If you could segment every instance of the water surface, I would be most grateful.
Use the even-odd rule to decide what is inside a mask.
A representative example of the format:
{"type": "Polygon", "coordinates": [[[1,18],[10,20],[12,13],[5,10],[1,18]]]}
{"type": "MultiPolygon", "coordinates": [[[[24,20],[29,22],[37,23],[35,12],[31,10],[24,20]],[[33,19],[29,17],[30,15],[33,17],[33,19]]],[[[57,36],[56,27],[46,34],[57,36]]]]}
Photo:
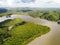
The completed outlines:
{"type": "Polygon", "coordinates": [[[0,22],[4,21],[5,20],[11,19],[20,18],[24,20],[24,21],[33,22],[39,25],[42,25],[50,27],[51,30],[49,30],[51,31],[46,34],[36,38],[36,39],[27,44],[28,45],[60,45],[60,25],[58,24],[56,23],[58,22],[53,22],[46,20],[38,18],[34,18],[30,16],[18,15],[10,15],[12,16],[7,18],[6,16],[0,17],[0,22]]]}

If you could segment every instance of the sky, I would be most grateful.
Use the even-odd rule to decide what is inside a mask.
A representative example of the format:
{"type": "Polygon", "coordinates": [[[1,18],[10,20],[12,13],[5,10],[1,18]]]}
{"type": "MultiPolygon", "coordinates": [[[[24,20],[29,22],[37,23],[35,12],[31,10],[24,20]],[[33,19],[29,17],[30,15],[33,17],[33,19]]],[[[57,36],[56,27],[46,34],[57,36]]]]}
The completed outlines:
{"type": "Polygon", "coordinates": [[[47,8],[60,8],[60,0],[0,0],[0,7],[34,7],[47,8]]]}

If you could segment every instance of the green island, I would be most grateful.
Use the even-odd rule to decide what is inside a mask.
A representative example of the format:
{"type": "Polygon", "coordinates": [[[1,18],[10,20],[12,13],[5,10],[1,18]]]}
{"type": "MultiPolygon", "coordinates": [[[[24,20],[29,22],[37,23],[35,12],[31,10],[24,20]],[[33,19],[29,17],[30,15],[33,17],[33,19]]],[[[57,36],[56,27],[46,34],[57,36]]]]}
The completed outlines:
{"type": "Polygon", "coordinates": [[[25,45],[36,38],[40,36],[49,32],[50,30],[50,28],[49,27],[36,24],[35,24],[32,22],[26,22],[19,18],[18,18],[11,20],[7,21],[9,20],[3,21],[3,24],[0,24],[2,26],[7,26],[5,27],[0,28],[0,45],[25,45]],[[13,28],[12,27],[9,31],[8,28],[10,26],[12,26],[10,25],[14,25],[13,28]]]}
{"type": "MultiPolygon", "coordinates": [[[[26,45],[30,42],[36,38],[41,36],[49,32],[50,31],[50,27],[44,26],[39,24],[39,25],[32,22],[27,22],[22,19],[18,18],[14,18],[16,19],[11,19],[0,22],[0,45],[26,45]]],[[[50,10],[52,9],[48,10],[34,10],[36,9],[28,10],[21,10],[17,9],[19,10],[8,10],[4,12],[0,13],[0,17],[6,16],[7,18],[14,14],[21,15],[30,16],[34,18],[35,19],[36,18],[43,19],[53,22],[51,21],[55,22],[59,22],[57,23],[60,24],[60,10],[59,9],[55,10],[50,10]]]]}

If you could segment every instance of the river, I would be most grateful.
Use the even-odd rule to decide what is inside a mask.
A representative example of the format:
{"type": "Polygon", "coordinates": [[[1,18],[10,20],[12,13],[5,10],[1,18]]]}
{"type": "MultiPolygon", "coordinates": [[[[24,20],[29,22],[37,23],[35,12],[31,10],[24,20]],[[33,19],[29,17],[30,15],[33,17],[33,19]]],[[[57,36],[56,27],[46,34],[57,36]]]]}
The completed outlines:
{"type": "Polygon", "coordinates": [[[51,31],[46,34],[39,37],[38,37],[26,45],[60,45],[60,25],[58,24],[56,23],[58,22],[53,22],[46,20],[38,18],[34,18],[30,16],[21,15],[17,15],[13,14],[15,15],[10,15],[12,16],[7,18],[6,16],[0,17],[0,22],[4,21],[5,20],[11,19],[20,18],[24,20],[24,21],[33,22],[39,25],[47,26],[50,27],[51,30],[49,30],[51,31]]]}

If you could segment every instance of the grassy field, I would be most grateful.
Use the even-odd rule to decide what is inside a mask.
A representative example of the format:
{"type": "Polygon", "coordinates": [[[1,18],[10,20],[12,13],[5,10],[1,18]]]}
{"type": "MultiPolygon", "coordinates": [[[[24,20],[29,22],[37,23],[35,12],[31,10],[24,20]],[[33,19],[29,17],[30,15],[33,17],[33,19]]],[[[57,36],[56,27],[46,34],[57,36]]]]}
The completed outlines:
{"type": "Polygon", "coordinates": [[[10,31],[7,31],[7,28],[5,27],[5,28],[0,28],[0,45],[26,45],[28,42],[32,41],[34,39],[42,35],[48,33],[50,31],[50,28],[46,26],[38,25],[31,22],[22,23],[22,22],[25,22],[23,20],[17,18],[17,19],[15,19],[9,22],[7,22],[6,23],[4,22],[4,24],[3,25],[5,25],[5,26],[15,25],[10,31]],[[19,24],[20,23],[21,24],[16,26],[16,24],[19,24]],[[17,22],[15,23],[15,22],[17,22]],[[21,25],[22,24],[22,25],[21,25]]]}

